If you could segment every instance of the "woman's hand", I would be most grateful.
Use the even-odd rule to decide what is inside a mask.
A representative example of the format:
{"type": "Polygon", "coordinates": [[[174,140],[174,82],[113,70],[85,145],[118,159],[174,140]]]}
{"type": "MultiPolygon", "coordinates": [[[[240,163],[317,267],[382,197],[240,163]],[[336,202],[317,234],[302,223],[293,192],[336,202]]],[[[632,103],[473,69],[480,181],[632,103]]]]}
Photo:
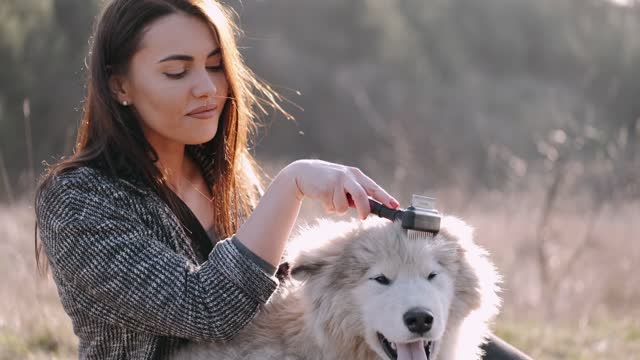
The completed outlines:
{"type": "Polygon", "coordinates": [[[236,235],[240,241],[259,257],[277,267],[281,259],[285,246],[298,215],[303,198],[307,197],[321,202],[329,212],[345,213],[350,206],[356,208],[361,218],[366,218],[370,212],[369,196],[378,201],[392,208],[398,208],[398,202],[379,186],[357,168],[316,160],[299,160],[290,164],[280,171],[266,190],[256,207],[246,221],[238,230],[236,235]]]}
{"type": "Polygon", "coordinates": [[[370,212],[369,196],[391,208],[397,208],[400,204],[383,189],[356,167],[351,167],[319,160],[298,160],[287,166],[286,170],[292,176],[297,188],[297,197],[300,201],[305,197],[316,200],[322,203],[327,212],[346,213],[349,207],[355,207],[361,219],[365,219],[370,212]]]}

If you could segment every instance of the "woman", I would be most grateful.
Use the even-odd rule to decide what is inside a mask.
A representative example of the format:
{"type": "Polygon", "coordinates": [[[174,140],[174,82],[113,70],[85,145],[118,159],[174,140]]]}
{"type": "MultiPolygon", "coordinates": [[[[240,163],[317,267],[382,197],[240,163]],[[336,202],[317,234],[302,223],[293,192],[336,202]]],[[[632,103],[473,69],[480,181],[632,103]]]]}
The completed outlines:
{"type": "Polygon", "coordinates": [[[242,60],[234,40],[234,28],[226,9],[214,1],[160,0],[114,0],[106,6],[99,18],[91,49],[87,96],[74,154],[51,167],[40,183],[36,197],[36,212],[42,243],[36,242],[36,256],[39,265],[50,264],[64,309],[70,316],[79,339],[80,359],[125,358],[147,359],[166,358],[188,341],[221,341],[231,338],[248,323],[277,287],[276,269],[304,197],[320,202],[327,210],[344,214],[351,205],[363,219],[369,214],[368,195],[393,208],[400,204],[358,169],[321,161],[297,160],[281,170],[263,193],[256,165],[247,148],[247,137],[253,128],[254,106],[264,111],[265,104],[281,111],[275,93],[257,81],[242,60]]]}

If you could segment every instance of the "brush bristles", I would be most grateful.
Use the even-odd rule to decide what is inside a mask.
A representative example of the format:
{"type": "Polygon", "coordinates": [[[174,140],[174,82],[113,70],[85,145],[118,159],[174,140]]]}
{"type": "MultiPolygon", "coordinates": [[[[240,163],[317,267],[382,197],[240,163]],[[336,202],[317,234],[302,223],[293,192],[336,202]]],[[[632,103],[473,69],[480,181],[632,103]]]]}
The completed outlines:
{"type": "Polygon", "coordinates": [[[435,237],[435,235],[438,233],[427,231],[411,230],[407,230],[407,233],[408,239],[415,240],[427,239],[435,237]]]}

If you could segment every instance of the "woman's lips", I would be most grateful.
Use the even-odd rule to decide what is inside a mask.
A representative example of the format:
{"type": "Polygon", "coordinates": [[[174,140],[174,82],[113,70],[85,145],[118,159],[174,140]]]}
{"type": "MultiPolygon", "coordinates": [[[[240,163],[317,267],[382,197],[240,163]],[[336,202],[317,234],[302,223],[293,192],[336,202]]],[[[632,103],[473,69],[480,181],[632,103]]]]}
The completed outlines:
{"type": "Polygon", "coordinates": [[[215,114],[217,107],[207,107],[206,109],[202,109],[202,110],[198,109],[186,115],[196,118],[203,119],[207,119],[213,117],[215,114]]]}

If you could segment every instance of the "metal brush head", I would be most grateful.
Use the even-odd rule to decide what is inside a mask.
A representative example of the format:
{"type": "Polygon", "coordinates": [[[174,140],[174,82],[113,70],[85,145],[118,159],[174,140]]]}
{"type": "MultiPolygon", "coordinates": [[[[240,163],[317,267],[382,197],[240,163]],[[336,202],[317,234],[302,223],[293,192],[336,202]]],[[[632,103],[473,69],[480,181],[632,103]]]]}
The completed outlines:
{"type": "Polygon", "coordinates": [[[406,210],[398,210],[389,208],[374,200],[369,198],[371,212],[381,217],[387,218],[392,221],[400,221],[403,228],[407,230],[407,234],[409,238],[416,239],[435,236],[439,232],[440,228],[441,216],[434,207],[435,203],[435,199],[428,197],[413,194],[411,204],[406,210]]]}
{"type": "Polygon", "coordinates": [[[435,207],[435,199],[429,197],[417,195],[412,196],[411,204],[405,211],[402,221],[402,227],[408,231],[409,238],[423,238],[426,236],[434,236],[440,231],[441,217],[435,207]]]}

